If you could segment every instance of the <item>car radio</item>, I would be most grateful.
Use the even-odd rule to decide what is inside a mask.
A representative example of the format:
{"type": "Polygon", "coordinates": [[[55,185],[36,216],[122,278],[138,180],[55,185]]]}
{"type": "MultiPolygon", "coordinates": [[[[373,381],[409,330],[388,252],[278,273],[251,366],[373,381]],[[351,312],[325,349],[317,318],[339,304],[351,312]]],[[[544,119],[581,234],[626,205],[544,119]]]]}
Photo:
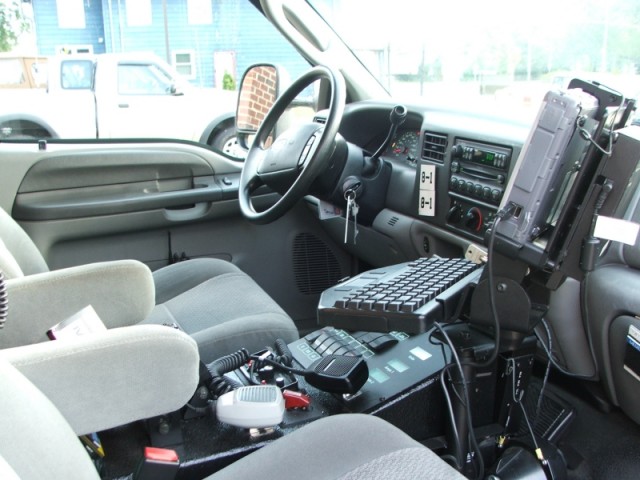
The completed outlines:
{"type": "Polygon", "coordinates": [[[447,223],[450,227],[476,235],[480,239],[491,222],[504,193],[512,156],[512,148],[494,145],[458,138],[453,145],[451,151],[451,163],[449,179],[449,195],[451,201],[447,216],[447,223]]]}

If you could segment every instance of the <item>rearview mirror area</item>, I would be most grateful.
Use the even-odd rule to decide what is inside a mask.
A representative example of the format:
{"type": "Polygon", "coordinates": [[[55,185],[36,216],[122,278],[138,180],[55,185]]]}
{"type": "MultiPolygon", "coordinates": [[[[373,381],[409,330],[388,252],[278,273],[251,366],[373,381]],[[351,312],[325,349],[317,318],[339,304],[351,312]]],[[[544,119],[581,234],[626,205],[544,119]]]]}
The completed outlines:
{"type": "Polygon", "coordinates": [[[256,132],[264,119],[266,115],[275,102],[278,95],[279,78],[277,69],[274,65],[266,64],[258,64],[249,68],[244,75],[240,87],[236,119],[236,127],[239,133],[251,134],[256,132]]]}

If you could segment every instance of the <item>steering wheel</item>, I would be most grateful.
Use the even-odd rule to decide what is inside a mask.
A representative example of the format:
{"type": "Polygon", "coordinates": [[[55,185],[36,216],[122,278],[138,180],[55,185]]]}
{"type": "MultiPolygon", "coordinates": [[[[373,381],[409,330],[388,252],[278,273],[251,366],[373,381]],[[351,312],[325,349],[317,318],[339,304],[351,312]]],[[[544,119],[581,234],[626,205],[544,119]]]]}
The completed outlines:
{"type": "Polygon", "coordinates": [[[326,66],[316,66],[301,76],[278,98],[265,117],[246,156],[239,184],[239,202],[242,214],[251,222],[261,224],[273,222],[282,216],[298,202],[309,190],[314,180],[328,165],[334,150],[334,141],[340,125],[344,109],[346,96],[345,82],[340,72],[326,66]],[[270,137],[276,124],[287,108],[302,91],[314,82],[321,79],[327,80],[331,88],[329,111],[325,124],[310,122],[290,128],[282,133],[269,145],[270,137]],[[266,185],[282,195],[277,202],[266,210],[256,211],[251,200],[251,193],[262,185],[266,185]]]}

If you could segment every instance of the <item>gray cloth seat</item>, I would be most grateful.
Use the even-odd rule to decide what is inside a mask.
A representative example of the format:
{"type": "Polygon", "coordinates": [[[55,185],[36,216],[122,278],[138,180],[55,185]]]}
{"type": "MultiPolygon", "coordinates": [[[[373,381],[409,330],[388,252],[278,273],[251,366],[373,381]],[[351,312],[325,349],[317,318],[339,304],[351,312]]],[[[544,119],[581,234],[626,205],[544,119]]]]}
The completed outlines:
{"type": "Polygon", "coordinates": [[[292,320],[250,277],[233,264],[222,260],[201,258],[182,262],[167,266],[153,272],[155,289],[156,305],[150,314],[143,322],[156,324],[175,323],[197,342],[202,359],[208,362],[244,347],[251,353],[273,345],[275,339],[280,338],[289,343],[298,338],[298,332],[292,320]]]}
{"type": "MultiPolygon", "coordinates": [[[[316,421],[278,440],[207,478],[214,480],[249,478],[276,478],[283,480],[304,478],[308,480],[409,479],[442,479],[461,480],[465,478],[433,453],[388,423],[375,417],[358,414],[344,414],[316,421]]],[[[0,387],[4,393],[0,397],[0,478],[7,479],[19,478],[24,480],[39,479],[100,479],[98,474],[72,428],[53,403],[32,383],[5,359],[0,358],[0,387]]]]}
{"type": "Polygon", "coordinates": [[[195,339],[203,362],[208,362],[244,347],[252,352],[273,344],[278,337],[289,343],[299,337],[293,321],[259,285],[232,263],[216,259],[194,259],[167,266],[152,273],[140,262],[105,262],[50,272],[46,262],[36,246],[24,231],[4,210],[0,209],[0,270],[4,272],[13,301],[18,303],[11,313],[33,323],[28,329],[24,323],[20,332],[20,319],[14,322],[13,331],[7,332],[0,343],[0,347],[12,347],[46,340],[45,332],[48,328],[91,303],[108,328],[140,323],[175,324],[195,339]],[[110,319],[115,309],[120,311],[118,320],[110,319]],[[41,325],[33,319],[42,316],[41,325]],[[74,276],[78,278],[74,283],[68,280],[74,276]],[[114,273],[117,268],[121,272],[119,277],[114,273]],[[79,289],[87,292],[84,299],[79,289]],[[25,306],[19,305],[23,298],[25,306]],[[46,307],[47,315],[42,312],[46,307]]]}

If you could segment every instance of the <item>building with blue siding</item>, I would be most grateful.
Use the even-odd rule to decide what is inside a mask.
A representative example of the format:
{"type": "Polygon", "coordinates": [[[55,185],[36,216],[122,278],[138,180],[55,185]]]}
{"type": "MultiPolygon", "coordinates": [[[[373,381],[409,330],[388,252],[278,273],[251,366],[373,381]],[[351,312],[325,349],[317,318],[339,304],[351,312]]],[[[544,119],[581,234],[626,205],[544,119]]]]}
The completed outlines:
{"type": "Polygon", "coordinates": [[[165,59],[194,84],[205,87],[221,87],[225,74],[237,80],[250,64],[268,62],[284,66],[292,77],[296,77],[309,67],[292,46],[281,37],[270,23],[246,0],[31,0],[36,27],[35,32],[39,56],[63,53],[92,53],[150,51],[165,59]]]}

